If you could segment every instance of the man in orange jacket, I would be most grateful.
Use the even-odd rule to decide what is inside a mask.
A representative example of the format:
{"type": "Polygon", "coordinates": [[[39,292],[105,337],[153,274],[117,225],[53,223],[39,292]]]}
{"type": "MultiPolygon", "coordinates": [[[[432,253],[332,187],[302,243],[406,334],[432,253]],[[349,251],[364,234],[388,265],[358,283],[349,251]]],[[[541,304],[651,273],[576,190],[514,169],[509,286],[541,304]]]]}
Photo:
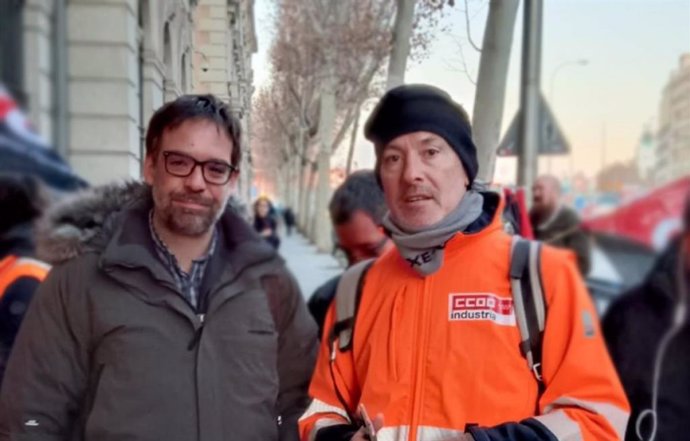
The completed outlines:
{"type": "MultiPolygon", "coordinates": [[[[478,167],[467,114],[444,92],[431,86],[407,85],[392,89],[381,99],[365,126],[365,135],[376,146],[377,170],[389,210],[383,222],[397,248],[379,258],[366,274],[355,319],[350,350],[340,350],[336,339],[324,340],[310,389],[313,401],[299,422],[302,441],[371,440],[372,425],[378,441],[486,441],[623,440],[629,412],[628,404],[602,339],[594,310],[571,253],[543,246],[539,261],[547,313],[544,323],[540,374],[534,376],[520,350],[521,333],[518,329],[510,283],[511,237],[502,230],[501,201],[497,194],[477,191],[472,186],[478,167]],[[362,424],[362,406],[374,417],[373,424],[362,424]]],[[[333,305],[326,319],[326,329],[332,329],[336,319],[333,305]]]]}

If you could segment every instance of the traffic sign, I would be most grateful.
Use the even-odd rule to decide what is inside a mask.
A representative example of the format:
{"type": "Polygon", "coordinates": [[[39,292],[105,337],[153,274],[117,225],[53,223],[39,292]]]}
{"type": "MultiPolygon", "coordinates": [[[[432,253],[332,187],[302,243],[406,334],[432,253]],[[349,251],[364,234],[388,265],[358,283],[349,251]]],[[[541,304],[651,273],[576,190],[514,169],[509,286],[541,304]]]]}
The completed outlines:
{"type": "MultiPolygon", "coordinates": [[[[570,152],[570,145],[557,122],[553,113],[549,107],[544,97],[540,93],[540,134],[539,139],[538,154],[543,155],[561,155],[570,152]]],[[[519,121],[520,111],[514,118],[499,145],[497,151],[497,156],[517,156],[518,125],[519,121]]]]}

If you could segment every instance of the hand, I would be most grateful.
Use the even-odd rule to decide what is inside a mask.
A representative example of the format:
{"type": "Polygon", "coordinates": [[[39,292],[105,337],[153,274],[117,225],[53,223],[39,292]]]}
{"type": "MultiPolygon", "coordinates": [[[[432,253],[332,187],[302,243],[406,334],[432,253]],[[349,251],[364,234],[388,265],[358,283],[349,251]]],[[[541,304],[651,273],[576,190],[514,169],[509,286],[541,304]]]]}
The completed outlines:
{"type": "Polygon", "coordinates": [[[272,236],[272,230],[270,229],[265,229],[261,231],[260,235],[263,237],[268,237],[272,236]]]}
{"type": "MultiPolygon", "coordinates": [[[[365,429],[362,427],[355,433],[351,439],[351,441],[370,441],[366,434],[365,429]]],[[[375,417],[372,422],[375,431],[377,432],[383,427],[384,423],[384,418],[383,414],[379,413],[375,417]]]]}

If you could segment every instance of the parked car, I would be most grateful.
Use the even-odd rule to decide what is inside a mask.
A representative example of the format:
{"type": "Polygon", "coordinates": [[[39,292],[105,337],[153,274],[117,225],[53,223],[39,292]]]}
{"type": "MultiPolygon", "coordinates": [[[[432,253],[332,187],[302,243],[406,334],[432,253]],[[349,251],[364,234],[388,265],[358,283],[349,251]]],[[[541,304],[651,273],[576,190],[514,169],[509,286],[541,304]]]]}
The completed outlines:
{"type": "Polygon", "coordinates": [[[585,280],[598,312],[602,317],[610,305],[620,294],[643,282],[655,261],[656,253],[653,249],[645,245],[620,236],[600,233],[592,233],[591,262],[591,269],[585,280]]]}

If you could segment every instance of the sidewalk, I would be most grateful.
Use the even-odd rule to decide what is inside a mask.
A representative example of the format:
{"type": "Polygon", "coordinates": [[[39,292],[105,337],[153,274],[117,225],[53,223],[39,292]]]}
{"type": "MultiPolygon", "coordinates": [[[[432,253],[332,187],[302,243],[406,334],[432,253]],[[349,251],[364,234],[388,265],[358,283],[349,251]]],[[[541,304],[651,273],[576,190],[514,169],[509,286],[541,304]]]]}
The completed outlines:
{"type": "Polygon", "coordinates": [[[311,296],[315,289],[328,280],[343,271],[334,257],[329,254],[318,252],[315,246],[297,232],[293,232],[292,236],[282,235],[279,251],[280,255],[285,259],[288,267],[296,277],[303,295],[307,299],[311,296]]]}

